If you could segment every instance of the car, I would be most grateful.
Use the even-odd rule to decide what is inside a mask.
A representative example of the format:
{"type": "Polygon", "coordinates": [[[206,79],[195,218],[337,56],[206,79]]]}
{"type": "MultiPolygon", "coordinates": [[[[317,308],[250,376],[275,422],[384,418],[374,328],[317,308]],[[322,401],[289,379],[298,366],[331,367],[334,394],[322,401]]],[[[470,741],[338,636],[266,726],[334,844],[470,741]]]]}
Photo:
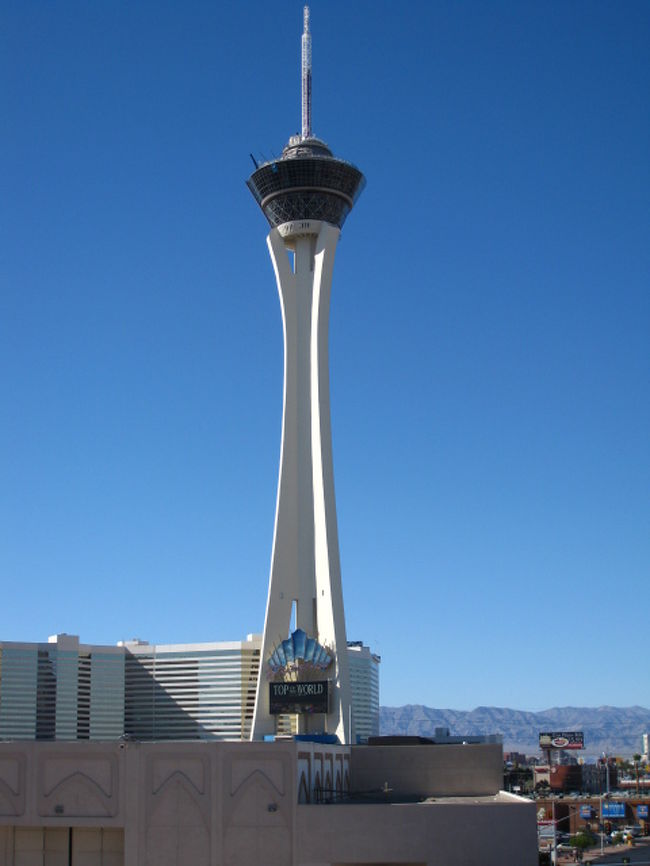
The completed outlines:
{"type": "Polygon", "coordinates": [[[639,837],[642,833],[642,829],[640,825],[636,824],[637,825],[628,825],[623,828],[623,833],[627,834],[634,837],[639,837]]]}

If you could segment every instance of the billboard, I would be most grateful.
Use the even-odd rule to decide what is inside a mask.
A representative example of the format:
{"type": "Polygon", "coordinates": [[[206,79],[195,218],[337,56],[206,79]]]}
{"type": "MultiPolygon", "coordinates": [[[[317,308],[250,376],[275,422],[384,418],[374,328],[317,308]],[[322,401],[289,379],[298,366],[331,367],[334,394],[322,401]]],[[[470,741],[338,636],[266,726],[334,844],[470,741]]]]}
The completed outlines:
{"type": "Polygon", "coordinates": [[[619,802],[608,802],[606,801],[602,803],[602,818],[625,818],[625,803],[619,802]]]}
{"type": "Polygon", "coordinates": [[[649,816],[649,806],[641,804],[637,806],[637,818],[647,820],[649,816]]]}
{"type": "Polygon", "coordinates": [[[539,737],[539,745],[540,749],[584,749],[584,735],[582,731],[570,731],[566,732],[540,732],[539,737]]]}
{"type": "Polygon", "coordinates": [[[272,715],[302,713],[312,714],[317,713],[328,713],[329,707],[329,681],[323,679],[322,681],[300,682],[269,682],[269,710],[272,715]]]}
{"type": "Polygon", "coordinates": [[[584,819],[591,819],[593,816],[593,808],[589,805],[580,805],[580,817],[584,819]]]}

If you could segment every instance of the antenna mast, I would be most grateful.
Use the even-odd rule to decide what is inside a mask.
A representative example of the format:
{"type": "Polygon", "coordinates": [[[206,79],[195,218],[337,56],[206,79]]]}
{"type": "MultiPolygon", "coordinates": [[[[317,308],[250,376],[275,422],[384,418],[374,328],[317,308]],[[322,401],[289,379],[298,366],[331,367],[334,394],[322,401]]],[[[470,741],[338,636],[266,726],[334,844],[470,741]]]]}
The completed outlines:
{"type": "Polygon", "coordinates": [[[304,27],[301,41],[302,53],[301,75],[302,117],[302,129],[301,136],[302,140],[308,139],[312,137],[311,119],[311,88],[312,66],[312,51],[311,34],[309,28],[310,11],[309,6],[305,5],[303,12],[304,27]]]}

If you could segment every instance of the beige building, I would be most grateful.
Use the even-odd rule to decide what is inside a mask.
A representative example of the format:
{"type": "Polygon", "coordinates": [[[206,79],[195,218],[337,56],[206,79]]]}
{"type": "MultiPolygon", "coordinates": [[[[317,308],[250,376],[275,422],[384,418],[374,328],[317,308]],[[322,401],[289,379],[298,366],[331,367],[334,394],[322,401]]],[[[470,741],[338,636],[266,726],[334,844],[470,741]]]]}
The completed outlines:
{"type": "Polygon", "coordinates": [[[497,745],[407,746],[324,746],[313,742],[277,741],[273,743],[74,743],[52,742],[0,743],[0,866],[320,866],[408,864],[422,866],[535,866],[537,859],[535,804],[500,791],[502,768],[501,748],[497,745]]]}

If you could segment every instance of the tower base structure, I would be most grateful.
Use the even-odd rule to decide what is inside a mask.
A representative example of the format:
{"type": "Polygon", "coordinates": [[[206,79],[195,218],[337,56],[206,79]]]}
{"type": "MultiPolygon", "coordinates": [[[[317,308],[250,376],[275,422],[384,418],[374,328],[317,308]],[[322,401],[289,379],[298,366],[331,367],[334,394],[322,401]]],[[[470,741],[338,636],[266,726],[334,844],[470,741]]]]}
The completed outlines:
{"type": "Polygon", "coordinates": [[[297,711],[298,733],[330,733],[346,744],[350,738],[350,689],[334,489],[329,398],[328,347],[329,313],[333,266],[340,229],[320,220],[301,220],[281,224],[270,231],[267,240],[281,302],[284,339],[284,400],[281,455],[270,579],[252,733],[253,740],[276,733],[278,715],[284,709],[275,696],[286,694],[285,711],[297,711]]]}

